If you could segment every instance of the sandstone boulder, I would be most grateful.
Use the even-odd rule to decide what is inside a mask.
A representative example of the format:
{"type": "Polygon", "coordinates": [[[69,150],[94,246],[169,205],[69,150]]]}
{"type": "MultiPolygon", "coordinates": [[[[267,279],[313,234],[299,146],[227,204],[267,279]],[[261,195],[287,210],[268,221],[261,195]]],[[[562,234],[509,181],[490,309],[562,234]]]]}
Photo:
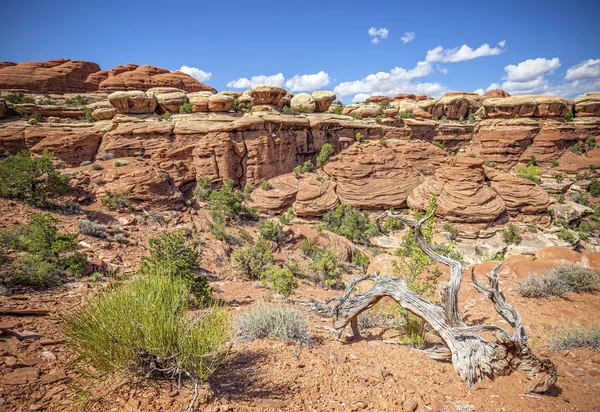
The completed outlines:
{"type": "Polygon", "coordinates": [[[535,214],[544,213],[548,208],[550,201],[548,194],[534,182],[507,173],[503,173],[491,168],[485,168],[485,175],[491,180],[491,186],[500,196],[504,202],[506,209],[509,214],[535,214]]]}
{"type": "Polygon", "coordinates": [[[578,117],[600,117],[600,92],[596,92],[592,93],[587,93],[585,96],[579,97],[574,100],[575,108],[575,115],[578,117]]]}
{"type": "Polygon", "coordinates": [[[368,103],[376,104],[378,105],[385,100],[386,100],[390,102],[395,99],[394,98],[386,96],[380,95],[375,95],[377,96],[372,96],[367,99],[366,99],[368,103]]]}
{"type": "Polygon", "coordinates": [[[180,108],[186,101],[186,95],[184,91],[175,88],[169,87],[157,87],[146,90],[146,95],[150,97],[155,97],[162,111],[165,112],[178,113],[180,108]]]}
{"type": "Polygon", "coordinates": [[[260,86],[255,86],[248,90],[248,94],[250,95],[251,101],[253,105],[273,105],[277,106],[282,98],[286,93],[284,89],[279,87],[263,85],[258,85],[260,86]]]}
{"type": "Polygon", "coordinates": [[[394,96],[394,100],[406,100],[404,99],[411,100],[416,100],[416,98],[415,94],[413,94],[399,93],[394,96]]]}
{"type": "Polygon", "coordinates": [[[155,112],[158,103],[155,96],[148,96],[145,92],[137,90],[131,91],[120,91],[112,93],[108,97],[109,102],[115,107],[118,113],[129,114],[149,114],[155,112]]]}
{"type": "Polygon", "coordinates": [[[473,223],[481,223],[495,221],[505,210],[505,204],[495,191],[490,188],[484,181],[485,177],[481,160],[466,158],[457,158],[452,165],[439,168],[432,177],[428,177],[422,184],[415,188],[407,200],[409,207],[426,211],[428,199],[433,195],[437,195],[437,204],[436,215],[454,222],[473,223]]]}
{"type": "Polygon", "coordinates": [[[105,120],[111,120],[117,113],[116,109],[113,107],[109,107],[111,108],[100,108],[93,110],[92,115],[93,118],[98,121],[105,120]]]}
{"type": "Polygon", "coordinates": [[[501,89],[492,89],[483,94],[485,98],[501,98],[510,97],[509,93],[501,89]]]}
{"type": "Polygon", "coordinates": [[[522,95],[500,98],[488,98],[483,101],[483,105],[486,118],[513,118],[518,115],[518,117],[566,117],[571,111],[573,107],[573,101],[569,99],[557,97],[541,95],[522,95]]]}
{"type": "Polygon", "coordinates": [[[337,97],[336,94],[330,91],[316,91],[312,93],[312,97],[316,105],[316,111],[323,113],[327,112],[332,103],[336,100],[337,97]]]}
{"type": "Polygon", "coordinates": [[[210,112],[229,112],[233,106],[234,98],[220,93],[212,95],[208,98],[208,108],[210,112]]]}
{"type": "Polygon", "coordinates": [[[286,92],[286,93],[281,99],[278,105],[279,107],[283,107],[288,106],[286,107],[291,107],[291,101],[295,94],[291,92],[286,92]]]}
{"type": "Polygon", "coordinates": [[[567,199],[564,203],[554,203],[547,208],[553,212],[555,220],[556,219],[564,220],[570,222],[575,221],[583,217],[593,214],[594,210],[588,207],[572,201],[567,199]]]}
{"type": "Polygon", "coordinates": [[[208,98],[213,95],[213,93],[204,91],[205,92],[199,92],[189,93],[187,96],[189,100],[192,105],[194,113],[199,112],[209,112],[208,103],[208,98]]]}
{"type": "Polygon", "coordinates": [[[300,217],[315,216],[322,216],[327,212],[334,209],[339,203],[338,198],[335,192],[335,183],[322,176],[312,174],[307,176],[303,176],[299,181],[298,190],[293,208],[295,215],[300,217]]]}
{"type": "Polygon", "coordinates": [[[254,207],[264,213],[273,212],[282,212],[289,208],[293,204],[296,199],[299,183],[297,179],[288,174],[279,176],[269,180],[272,189],[266,190],[259,187],[252,192],[248,202],[249,206],[254,207]]]}
{"type": "Polygon", "coordinates": [[[310,94],[306,93],[299,93],[292,98],[289,106],[293,109],[305,109],[309,113],[313,113],[316,109],[316,104],[313,98],[310,94]]]}
{"type": "Polygon", "coordinates": [[[54,59],[42,62],[25,62],[17,64],[6,65],[0,69],[0,89],[29,92],[49,93],[53,92],[60,93],[83,93],[97,90],[97,85],[87,84],[86,79],[91,74],[100,71],[100,67],[95,63],[81,60],[59,59],[54,59]]]}
{"type": "Polygon", "coordinates": [[[245,104],[251,103],[252,100],[248,90],[244,92],[243,92],[241,96],[238,99],[239,102],[245,104]]]}

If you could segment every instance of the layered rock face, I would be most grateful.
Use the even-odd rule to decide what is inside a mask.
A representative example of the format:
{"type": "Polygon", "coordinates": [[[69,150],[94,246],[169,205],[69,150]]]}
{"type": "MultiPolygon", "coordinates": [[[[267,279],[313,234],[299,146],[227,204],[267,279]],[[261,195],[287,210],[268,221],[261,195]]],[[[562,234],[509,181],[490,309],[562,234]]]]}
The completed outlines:
{"type": "Polygon", "coordinates": [[[60,59],[56,59],[43,62],[27,62],[15,64],[0,63],[4,67],[0,68],[0,89],[27,92],[34,92],[45,93],[56,92],[65,93],[69,92],[78,93],[83,93],[97,90],[97,86],[86,82],[89,75],[100,71],[100,67],[95,63],[80,60],[60,59]]]}
{"type": "Polygon", "coordinates": [[[187,74],[180,72],[175,72],[149,65],[141,66],[130,64],[116,67],[107,71],[102,69],[95,63],[81,60],[59,59],[55,59],[42,62],[30,62],[18,63],[0,62],[0,90],[8,90],[39,93],[83,93],[95,91],[108,92],[131,90],[146,90],[157,87],[171,87],[190,92],[205,91],[217,92],[212,87],[206,86],[187,74]]]}
{"type": "Polygon", "coordinates": [[[502,118],[527,117],[565,117],[573,110],[573,102],[571,99],[549,96],[535,96],[515,96],[507,97],[486,99],[482,102],[486,118],[502,118]]]}

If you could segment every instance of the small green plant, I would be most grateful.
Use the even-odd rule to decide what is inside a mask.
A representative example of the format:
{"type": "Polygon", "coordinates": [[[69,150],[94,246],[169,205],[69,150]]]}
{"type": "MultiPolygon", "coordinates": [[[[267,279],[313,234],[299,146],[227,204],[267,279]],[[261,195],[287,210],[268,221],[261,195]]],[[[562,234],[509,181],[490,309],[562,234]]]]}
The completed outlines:
{"type": "Polygon", "coordinates": [[[93,163],[91,166],[91,169],[95,171],[98,171],[103,169],[102,165],[101,165],[97,163],[93,163]]]}
{"type": "Polygon", "coordinates": [[[596,198],[599,198],[600,196],[600,182],[599,180],[594,178],[591,182],[589,187],[589,191],[592,196],[596,198]]]}
{"type": "Polygon", "coordinates": [[[313,171],[314,171],[314,165],[311,160],[307,160],[302,164],[301,171],[303,173],[309,173],[313,171]]]}
{"type": "Polygon", "coordinates": [[[564,180],[564,174],[560,172],[556,172],[554,175],[555,181],[558,183],[562,183],[564,180]]]}
{"type": "Polygon", "coordinates": [[[529,166],[539,166],[538,162],[534,155],[531,155],[530,159],[528,163],[529,166]]]}
{"type": "Polygon", "coordinates": [[[289,225],[292,223],[295,216],[292,207],[290,207],[286,212],[282,213],[279,217],[280,222],[284,225],[289,225]]]}
{"type": "Polygon", "coordinates": [[[572,201],[573,201],[580,204],[585,206],[589,206],[589,201],[588,196],[586,193],[580,192],[574,192],[576,193],[572,193],[570,197],[572,201]]]}
{"type": "Polygon", "coordinates": [[[227,223],[227,219],[223,214],[219,212],[213,211],[211,214],[211,220],[208,224],[208,231],[214,235],[217,240],[223,241],[227,241],[228,239],[226,232],[227,223]]]}
{"type": "Polygon", "coordinates": [[[523,297],[534,298],[538,298],[552,296],[562,296],[569,292],[588,292],[597,290],[600,282],[600,277],[592,270],[574,265],[559,265],[554,268],[544,276],[530,276],[518,285],[520,293],[523,297]]]}
{"type": "Polygon", "coordinates": [[[519,119],[520,118],[519,114],[515,114],[513,118],[514,119],[519,119]]]}
{"type": "Polygon", "coordinates": [[[237,327],[237,335],[240,340],[248,342],[259,339],[272,338],[279,339],[288,344],[310,344],[312,340],[301,312],[293,309],[277,305],[264,305],[256,308],[246,313],[238,318],[237,327]]]}
{"type": "Polygon", "coordinates": [[[487,160],[485,160],[484,163],[484,165],[491,168],[495,168],[496,166],[495,162],[487,160]]]}
{"type": "Polygon", "coordinates": [[[527,179],[532,181],[536,183],[540,182],[541,171],[540,167],[530,164],[526,166],[521,166],[517,168],[516,172],[519,177],[527,179]]]}
{"type": "Polygon", "coordinates": [[[360,252],[356,252],[353,256],[352,260],[355,265],[361,268],[365,274],[370,263],[370,259],[367,255],[360,252]]]}
{"type": "Polygon", "coordinates": [[[266,267],[273,264],[274,258],[270,249],[270,245],[266,240],[259,239],[258,241],[242,249],[236,250],[233,255],[234,263],[241,273],[248,278],[254,280],[259,279],[266,267]]]}
{"type": "Polygon", "coordinates": [[[112,210],[125,209],[130,209],[132,205],[128,194],[124,193],[113,193],[108,190],[101,199],[101,203],[107,207],[112,210]]]}
{"type": "Polygon", "coordinates": [[[272,189],[273,187],[269,181],[267,180],[263,180],[260,185],[260,188],[265,191],[268,191],[272,189]]]}
{"type": "Polygon", "coordinates": [[[387,217],[381,221],[380,224],[380,228],[382,232],[388,234],[396,231],[401,230],[404,228],[404,224],[399,220],[387,217]]]}
{"type": "Polygon", "coordinates": [[[560,331],[552,337],[549,347],[554,351],[579,349],[590,349],[596,351],[600,351],[600,329],[591,329],[576,328],[572,329],[565,329],[560,331]]]}
{"type": "Polygon", "coordinates": [[[554,168],[559,166],[559,161],[556,159],[552,159],[551,163],[551,167],[554,168]]]}
{"type": "Polygon", "coordinates": [[[0,161],[0,196],[5,198],[22,200],[33,205],[42,206],[48,205],[48,200],[58,197],[71,191],[69,183],[69,176],[63,175],[53,167],[53,155],[45,150],[41,156],[34,159],[29,157],[26,151],[0,161]]]}
{"type": "Polygon", "coordinates": [[[283,237],[283,232],[280,225],[274,220],[264,220],[260,222],[259,231],[260,236],[265,239],[278,243],[282,241],[283,237]]]}
{"type": "Polygon", "coordinates": [[[477,157],[476,154],[472,153],[470,153],[469,156],[471,158],[476,158],[477,157]]]}
{"type": "Polygon", "coordinates": [[[557,199],[558,203],[562,203],[561,204],[565,203],[565,195],[562,193],[558,195],[557,199]]]}
{"type": "Polygon", "coordinates": [[[67,105],[72,106],[84,106],[88,104],[88,103],[84,96],[78,95],[76,97],[67,99],[66,102],[67,105]]]}
{"type": "Polygon", "coordinates": [[[187,102],[183,104],[182,104],[179,109],[179,113],[184,114],[189,114],[193,113],[193,106],[191,103],[187,102]]]}
{"type": "Polygon", "coordinates": [[[113,164],[116,167],[120,167],[128,165],[130,163],[126,160],[122,159],[118,159],[114,161],[113,164]]]}
{"type": "Polygon", "coordinates": [[[566,120],[569,121],[573,121],[574,119],[574,112],[571,110],[566,117],[566,120]]]}
{"type": "Polygon", "coordinates": [[[77,227],[80,232],[84,234],[101,238],[106,238],[108,235],[107,228],[105,225],[97,224],[87,219],[79,219],[77,222],[77,227]]]}
{"type": "Polygon", "coordinates": [[[333,110],[335,115],[341,115],[343,111],[344,107],[344,105],[340,103],[338,105],[337,103],[333,110]]]}
{"type": "Polygon", "coordinates": [[[504,242],[508,244],[519,244],[521,241],[520,231],[516,225],[512,223],[509,223],[502,233],[504,242]]]}
{"type": "Polygon", "coordinates": [[[90,108],[85,107],[84,109],[83,107],[84,114],[85,112],[84,119],[85,121],[90,122],[90,123],[95,121],[94,117],[92,116],[93,110],[94,109],[90,108]]]}
{"type": "Polygon", "coordinates": [[[355,135],[355,140],[360,143],[364,143],[366,140],[361,132],[357,132],[355,135]]]}
{"type": "Polygon", "coordinates": [[[475,116],[473,112],[469,112],[469,113],[466,120],[467,120],[468,123],[475,123],[476,119],[475,120],[475,116]]]}
{"type": "Polygon", "coordinates": [[[169,121],[172,115],[171,112],[167,111],[165,111],[161,116],[159,119],[165,120],[169,121]]]}
{"type": "Polygon", "coordinates": [[[43,117],[38,111],[34,111],[27,117],[30,119],[32,119],[36,121],[37,122],[41,122],[43,121],[43,117]]]}
{"type": "Polygon", "coordinates": [[[228,218],[240,218],[255,219],[257,213],[255,209],[247,207],[244,203],[246,197],[244,193],[236,189],[232,180],[227,180],[219,190],[213,190],[209,196],[208,208],[222,214],[228,218]]]}
{"type": "Polygon", "coordinates": [[[557,237],[561,240],[571,244],[575,243],[577,239],[575,235],[572,232],[565,228],[561,228],[557,233],[557,237]]]}
{"type": "Polygon", "coordinates": [[[455,226],[448,222],[445,222],[443,226],[443,230],[445,231],[447,235],[450,240],[455,240],[458,236],[459,233],[455,226]]]}
{"type": "Polygon", "coordinates": [[[8,102],[14,104],[34,104],[36,103],[34,98],[27,96],[26,96],[22,93],[10,93],[4,96],[3,95],[3,99],[8,102]]]}
{"type": "Polygon", "coordinates": [[[387,145],[387,141],[383,138],[382,137],[379,141],[380,148],[381,147],[386,147],[387,145]]]}
{"type": "Polygon", "coordinates": [[[316,167],[319,168],[323,167],[327,162],[333,153],[333,146],[329,143],[325,143],[322,147],[319,154],[316,159],[316,167]]]}
{"type": "Polygon", "coordinates": [[[37,103],[40,105],[44,105],[55,106],[56,104],[56,103],[51,97],[49,94],[44,94],[42,98],[37,103]]]}
{"type": "Polygon", "coordinates": [[[363,120],[363,118],[362,114],[358,113],[354,113],[350,114],[351,117],[356,120],[363,120]]]}
{"type": "Polygon", "coordinates": [[[208,201],[210,196],[212,192],[212,179],[206,177],[202,177],[197,180],[197,184],[192,193],[197,198],[203,201],[208,201]]]}
{"type": "Polygon", "coordinates": [[[323,228],[343,236],[356,243],[363,244],[369,244],[369,239],[377,233],[377,228],[375,224],[369,221],[368,214],[359,210],[346,205],[340,204],[332,211],[327,212],[323,217],[323,228]]]}
{"type": "Polygon", "coordinates": [[[293,170],[294,175],[296,179],[299,179],[301,177],[302,173],[302,167],[301,165],[297,165],[293,170]]]}
{"type": "Polygon", "coordinates": [[[436,141],[432,141],[431,144],[441,149],[445,149],[445,147],[443,143],[436,141]]]}
{"type": "Polygon", "coordinates": [[[404,119],[411,119],[415,117],[414,114],[414,113],[406,111],[402,111],[397,114],[398,119],[399,118],[404,119]]]}
{"type": "Polygon", "coordinates": [[[272,265],[267,267],[260,276],[260,281],[264,284],[268,285],[287,299],[298,285],[291,270],[274,265],[272,265]]]}
{"type": "Polygon", "coordinates": [[[591,173],[595,173],[597,171],[598,167],[596,164],[590,164],[589,166],[588,164],[588,169],[591,173]]]}

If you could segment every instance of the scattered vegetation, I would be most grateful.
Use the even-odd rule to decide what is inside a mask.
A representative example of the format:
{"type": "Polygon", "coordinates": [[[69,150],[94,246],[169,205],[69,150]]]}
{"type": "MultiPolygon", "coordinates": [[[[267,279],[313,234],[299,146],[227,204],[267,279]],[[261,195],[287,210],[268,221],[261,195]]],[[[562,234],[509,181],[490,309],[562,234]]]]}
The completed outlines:
{"type": "Polygon", "coordinates": [[[521,166],[517,168],[516,172],[519,177],[530,180],[536,183],[540,183],[541,170],[537,165],[530,164],[526,166],[521,166]]]}
{"type": "Polygon", "coordinates": [[[314,165],[311,160],[307,160],[301,165],[299,165],[294,168],[294,174],[296,178],[298,178],[304,173],[309,173],[313,171],[314,171],[314,165]]]}
{"type": "Polygon", "coordinates": [[[458,236],[459,233],[455,226],[448,222],[445,222],[443,226],[443,230],[445,231],[447,235],[450,240],[455,240],[458,236]]]}
{"type": "Polygon", "coordinates": [[[301,313],[297,310],[277,305],[265,305],[254,309],[240,316],[237,323],[237,335],[240,340],[245,341],[251,341],[259,339],[272,338],[281,340],[287,344],[293,343],[300,344],[310,344],[312,340],[301,313]]]}
{"type": "Polygon", "coordinates": [[[485,160],[483,164],[486,166],[491,168],[495,168],[496,167],[496,163],[492,161],[486,160],[485,160]]]}
{"type": "Polygon", "coordinates": [[[363,118],[362,114],[358,113],[354,113],[350,114],[351,117],[356,120],[363,120],[363,118]]]}
{"type": "Polygon", "coordinates": [[[237,267],[243,276],[255,280],[260,279],[260,277],[267,267],[273,264],[274,259],[269,242],[263,239],[259,239],[258,241],[234,252],[233,257],[235,267],[237,267]]]}
{"type": "Polygon", "coordinates": [[[309,270],[316,275],[315,281],[319,282],[323,286],[329,288],[338,288],[343,287],[342,276],[342,271],[337,263],[335,254],[329,250],[320,248],[318,245],[317,239],[312,239],[306,238],[300,244],[300,248],[305,258],[309,260],[309,270]]]}
{"type": "Polygon", "coordinates": [[[551,167],[554,168],[559,166],[559,161],[556,159],[552,159],[551,163],[551,167]]]}
{"type": "Polygon", "coordinates": [[[22,93],[8,93],[7,95],[3,96],[3,99],[7,102],[14,104],[34,104],[36,103],[34,98],[32,97],[26,96],[22,93]]]}
{"type": "Polygon", "coordinates": [[[180,114],[189,114],[193,113],[193,106],[189,101],[187,102],[186,102],[180,106],[179,111],[180,114]]]}
{"type": "Polygon", "coordinates": [[[120,167],[128,165],[130,163],[126,160],[122,159],[118,159],[114,161],[113,164],[116,167],[120,167]]]}
{"type": "Polygon", "coordinates": [[[278,217],[280,221],[283,225],[289,225],[292,223],[295,216],[292,207],[289,207],[287,211],[278,216],[278,217]]]}
{"type": "Polygon", "coordinates": [[[558,351],[562,350],[583,349],[589,349],[597,351],[600,351],[600,329],[591,329],[576,328],[572,329],[565,329],[559,332],[552,338],[549,346],[553,350],[558,351]]]}
{"type": "Polygon", "coordinates": [[[30,204],[38,206],[47,206],[49,199],[58,197],[71,191],[69,184],[69,176],[62,174],[53,167],[53,155],[45,150],[41,156],[37,158],[31,158],[25,151],[0,161],[0,196],[10,199],[15,199],[22,200],[30,204]]]}
{"type": "Polygon", "coordinates": [[[298,285],[291,270],[285,267],[282,268],[275,265],[269,265],[260,276],[260,281],[264,284],[270,286],[287,299],[298,285]]]}
{"type": "Polygon", "coordinates": [[[368,214],[359,210],[346,205],[340,204],[332,211],[327,212],[323,217],[323,228],[330,231],[345,237],[356,243],[363,244],[370,244],[369,239],[377,233],[377,228],[375,224],[369,221],[368,214]]]}
{"type": "Polygon", "coordinates": [[[590,136],[583,141],[584,142],[579,142],[572,146],[571,148],[571,152],[578,155],[581,155],[594,148],[595,148],[596,141],[595,143],[595,138],[594,136],[590,136]]]}
{"type": "Polygon", "coordinates": [[[390,233],[401,230],[404,228],[404,224],[400,221],[396,219],[394,219],[387,217],[389,218],[386,218],[381,221],[379,226],[382,232],[387,234],[390,233]]]}
{"type": "Polygon", "coordinates": [[[600,277],[592,270],[573,265],[559,265],[554,268],[544,276],[531,276],[527,278],[519,284],[519,292],[523,297],[534,298],[540,298],[552,296],[562,296],[569,292],[587,292],[597,290],[600,282],[600,277]]]}
{"type": "Polygon", "coordinates": [[[282,242],[283,236],[283,232],[281,226],[274,220],[261,220],[259,228],[259,233],[261,238],[269,240],[278,243],[282,242]]]}
{"type": "Polygon", "coordinates": [[[124,193],[114,193],[107,190],[105,194],[101,199],[101,203],[107,207],[112,210],[125,209],[130,209],[132,205],[128,194],[124,193]]]}
{"type": "Polygon", "coordinates": [[[592,180],[589,187],[589,192],[593,197],[598,198],[600,197],[600,181],[596,179],[592,179],[592,180]]]}
{"type": "MultiPolygon", "coordinates": [[[[233,106],[232,107],[231,111],[237,113],[243,112],[247,112],[251,110],[253,106],[251,102],[246,103],[240,102],[238,98],[234,98],[233,106]]],[[[285,106],[288,107],[290,106],[285,106]]]]}
{"type": "Polygon", "coordinates": [[[202,177],[197,180],[197,184],[193,191],[193,195],[197,198],[203,201],[208,201],[212,192],[212,180],[207,177],[202,177]]]}
{"type": "Polygon", "coordinates": [[[357,266],[361,268],[365,274],[370,263],[370,259],[367,255],[360,252],[355,252],[352,258],[352,262],[357,266]]]}
{"type": "Polygon", "coordinates": [[[76,97],[67,99],[66,104],[70,106],[77,106],[81,107],[82,106],[86,106],[88,103],[84,96],[78,95],[76,97]]]}
{"type": "Polygon", "coordinates": [[[404,119],[411,119],[415,117],[414,114],[414,113],[406,111],[402,111],[397,114],[398,119],[399,118],[404,119]]]}
{"type": "Polygon", "coordinates": [[[273,187],[269,181],[267,180],[263,180],[260,185],[260,188],[263,190],[268,191],[272,189],[273,187]]]}
{"type": "Polygon", "coordinates": [[[364,136],[361,132],[357,132],[355,135],[355,140],[360,143],[364,143],[366,140],[364,136]]]}
{"type": "Polygon", "coordinates": [[[557,237],[561,240],[571,244],[574,244],[577,240],[576,236],[569,230],[565,228],[561,228],[557,233],[557,237]]]}
{"type": "Polygon", "coordinates": [[[322,147],[319,154],[316,159],[316,167],[319,168],[323,167],[326,164],[330,157],[333,153],[333,146],[329,143],[325,143],[322,147]]]}
{"type": "Polygon", "coordinates": [[[560,172],[558,172],[554,174],[555,181],[558,183],[562,183],[564,180],[564,174],[560,172]]]}
{"type": "Polygon", "coordinates": [[[107,228],[105,225],[95,223],[87,219],[79,219],[77,222],[77,227],[80,233],[96,237],[103,238],[107,238],[108,235],[107,228]]]}
{"type": "Polygon", "coordinates": [[[221,189],[211,191],[208,197],[209,197],[208,208],[223,215],[227,218],[240,218],[255,219],[257,213],[255,209],[247,207],[244,203],[247,194],[236,189],[232,180],[227,180],[223,185],[221,189]]]}
{"type": "Polygon", "coordinates": [[[84,255],[77,251],[77,240],[75,235],[59,233],[57,226],[59,220],[48,213],[36,214],[31,217],[31,223],[27,225],[21,225],[13,229],[0,232],[0,249],[6,262],[0,271],[10,284],[43,288],[60,284],[66,279],[83,275],[87,261],[84,255]],[[14,252],[9,255],[8,251],[14,252]]]}
{"type": "Polygon", "coordinates": [[[445,147],[443,143],[436,141],[432,141],[431,144],[441,149],[445,149],[445,147]]]}
{"type": "Polygon", "coordinates": [[[502,233],[503,239],[505,243],[510,244],[518,244],[521,242],[521,238],[520,231],[516,225],[512,223],[509,223],[502,233]]]}

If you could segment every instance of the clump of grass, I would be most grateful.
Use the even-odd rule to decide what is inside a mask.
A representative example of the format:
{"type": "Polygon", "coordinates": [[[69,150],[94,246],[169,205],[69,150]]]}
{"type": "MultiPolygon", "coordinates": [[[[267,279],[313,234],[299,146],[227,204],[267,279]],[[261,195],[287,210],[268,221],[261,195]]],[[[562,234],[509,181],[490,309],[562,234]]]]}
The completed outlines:
{"type": "Polygon", "coordinates": [[[107,207],[112,210],[123,209],[127,209],[131,208],[131,202],[128,195],[125,193],[113,193],[108,190],[101,199],[101,203],[107,207]]]}
{"type": "Polygon", "coordinates": [[[108,236],[107,227],[101,224],[97,224],[87,219],[79,219],[77,222],[77,227],[80,232],[84,234],[101,238],[105,238],[108,236]]]}
{"type": "Polygon", "coordinates": [[[540,298],[552,296],[562,296],[569,292],[585,292],[597,290],[600,282],[600,278],[594,271],[574,265],[559,265],[543,276],[530,276],[519,284],[519,291],[522,297],[536,298],[540,298]]]}
{"type": "Polygon", "coordinates": [[[600,351],[600,329],[589,329],[575,328],[573,329],[566,329],[559,332],[552,338],[549,346],[553,350],[559,351],[562,350],[569,350],[579,348],[591,349],[596,351],[600,351]]]}
{"type": "Polygon", "coordinates": [[[116,167],[120,167],[128,165],[130,163],[126,160],[122,159],[118,159],[114,161],[113,164],[116,167]]]}
{"type": "Polygon", "coordinates": [[[312,339],[308,332],[306,325],[301,313],[296,310],[277,305],[267,305],[257,308],[239,317],[237,325],[237,335],[240,340],[245,341],[251,341],[259,339],[269,338],[280,339],[285,343],[310,344],[312,339]]]}

